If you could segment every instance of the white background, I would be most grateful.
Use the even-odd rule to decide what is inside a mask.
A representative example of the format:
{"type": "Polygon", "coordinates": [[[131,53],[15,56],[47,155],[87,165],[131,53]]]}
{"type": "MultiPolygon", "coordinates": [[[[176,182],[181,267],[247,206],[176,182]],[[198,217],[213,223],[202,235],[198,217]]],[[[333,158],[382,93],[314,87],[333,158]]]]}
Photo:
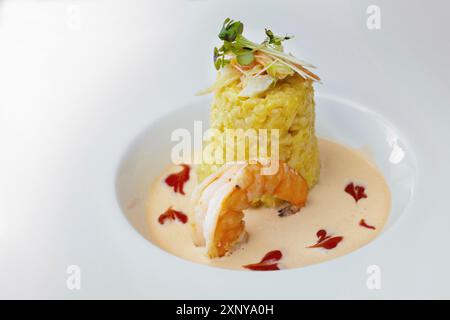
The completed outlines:
{"type": "Polygon", "coordinates": [[[143,1],[96,0],[84,1],[0,1],[0,298],[450,298],[450,268],[448,231],[450,219],[448,205],[449,157],[450,84],[449,1],[330,1],[143,1]],[[244,20],[251,38],[258,38],[264,26],[296,35],[290,48],[318,66],[324,83],[317,91],[350,98],[371,106],[406,134],[416,155],[420,172],[417,191],[409,209],[392,229],[373,244],[347,258],[299,270],[268,274],[238,273],[199,266],[160,254],[127,223],[115,200],[114,181],[119,160],[130,141],[160,115],[196,100],[194,93],[209,84],[214,74],[211,61],[211,48],[219,42],[215,34],[226,16],[244,20]],[[367,290],[365,265],[379,264],[382,270],[382,290],[367,290]],[[82,269],[82,289],[71,291],[66,288],[66,268],[74,263],[82,269]],[[380,5],[382,16],[381,30],[368,30],[366,9],[369,4],[380,5]]]}

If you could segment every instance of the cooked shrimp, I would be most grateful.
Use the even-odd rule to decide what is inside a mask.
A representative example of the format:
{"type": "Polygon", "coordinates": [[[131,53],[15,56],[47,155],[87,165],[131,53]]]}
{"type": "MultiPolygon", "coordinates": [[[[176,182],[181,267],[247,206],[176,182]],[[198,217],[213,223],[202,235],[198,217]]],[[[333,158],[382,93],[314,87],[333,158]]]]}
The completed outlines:
{"type": "Polygon", "coordinates": [[[308,192],[307,182],[302,177],[286,164],[280,161],[278,172],[273,175],[261,175],[263,165],[259,162],[255,164],[244,163],[240,164],[226,165],[203,181],[195,190],[191,199],[194,210],[194,243],[199,246],[206,246],[207,254],[210,258],[221,257],[231,252],[236,245],[246,237],[243,210],[248,209],[253,201],[265,195],[270,195],[286,201],[299,208],[305,205],[308,192]]]}

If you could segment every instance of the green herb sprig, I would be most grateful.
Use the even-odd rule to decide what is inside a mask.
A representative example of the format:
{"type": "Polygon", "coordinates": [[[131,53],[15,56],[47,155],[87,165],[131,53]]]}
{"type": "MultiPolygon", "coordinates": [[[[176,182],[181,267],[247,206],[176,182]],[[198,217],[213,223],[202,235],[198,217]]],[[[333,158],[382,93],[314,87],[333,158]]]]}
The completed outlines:
{"type": "Polygon", "coordinates": [[[244,66],[252,64],[254,60],[253,49],[241,44],[242,35],[244,28],[243,23],[239,21],[235,21],[227,18],[224,22],[221,30],[218,37],[225,42],[223,44],[220,48],[214,47],[214,63],[217,70],[223,67],[231,61],[225,56],[229,53],[233,53],[236,57],[239,64],[244,66]]]}
{"type": "Polygon", "coordinates": [[[287,35],[283,37],[275,35],[274,34],[271,30],[267,29],[265,29],[265,33],[267,37],[265,41],[264,42],[275,47],[275,48],[283,50],[282,49],[282,42],[293,38],[293,36],[287,36],[287,35]]]}
{"type": "Polygon", "coordinates": [[[288,67],[305,78],[309,78],[317,81],[321,81],[318,77],[304,67],[315,68],[314,66],[306,62],[296,58],[290,54],[283,52],[282,42],[294,38],[291,36],[277,36],[269,29],[265,29],[266,39],[260,44],[255,43],[243,37],[244,26],[242,22],[233,20],[226,18],[218,35],[219,39],[223,40],[223,44],[220,48],[215,47],[213,56],[215,68],[218,70],[224,67],[231,62],[230,57],[235,56],[238,64],[242,66],[250,66],[255,60],[255,50],[263,53],[280,63],[288,67]]]}

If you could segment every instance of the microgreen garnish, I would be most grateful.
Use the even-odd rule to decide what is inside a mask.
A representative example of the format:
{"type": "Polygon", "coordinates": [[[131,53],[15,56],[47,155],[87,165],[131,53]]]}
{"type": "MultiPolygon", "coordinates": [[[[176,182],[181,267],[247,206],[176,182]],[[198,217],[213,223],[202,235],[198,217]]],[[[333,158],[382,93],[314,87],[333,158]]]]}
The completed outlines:
{"type": "Polygon", "coordinates": [[[255,59],[253,53],[250,51],[248,49],[246,53],[245,51],[236,56],[237,61],[240,65],[245,66],[251,65],[254,61],[255,59]]]}
{"type": "Polygon", "coordinates": [[[285,36],[283,37],[274,35],[274,34],[271,30],[267,29],[265,29],[265,33],[267,37],[268,38],[264,41],[267,43],[271,45],[278,46],[276,47],[281,46],[283,41],[288,40],[294,38],[291,36],[285,36]]]}
{"type": "Polygon", "coordinates": [[[258,67],[259,69],[258,76],[265,72],[276,80],[291,75],[295,72],[304,78],[320,82],[320,78],[305,68],[314,68],[314,66],[291,55],[283,52],[283,42],[292,38],[292,36],[277,36],[270,29],[265,29],[266,39],[260,44],[255,43],[247,39],[242,35],[244,28],[243,22],[235,21],[227,18],[224,22],[218,36],[224,42],[220,48],[214,47],[214,65],[218,71],[229,64],[241,72],[245,71],[241,67],[247,68],[258,67]]]}
{"type": "Polygon", "coordinates": [[[232,42],[236,39],[237,35],[238,35],[242,34],[243,30],[243,24],[239,21],[235,21],[229,19],[231,18],[226,18],[224,22],[221,30],[218,36],[219,36],[220,39],[225,41],[232,42]]]}

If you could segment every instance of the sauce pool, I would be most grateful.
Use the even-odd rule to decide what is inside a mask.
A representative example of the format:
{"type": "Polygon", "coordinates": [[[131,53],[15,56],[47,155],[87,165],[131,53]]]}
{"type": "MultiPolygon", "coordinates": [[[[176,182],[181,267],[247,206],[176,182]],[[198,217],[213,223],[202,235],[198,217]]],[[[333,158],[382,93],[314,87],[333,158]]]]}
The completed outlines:
{"type": "Polygon", "coordinates": [[[170,167],[153,185],[147,202],[148,236],[154,244],[175,255],[195,262],[223,268],[244,270],[263,271],[296,268],[333,259],[358,249],[377,237],[388,219],[391,206],[390,192],[382,174],[374,165],[359,152],[328,140],[319,139],[319,144],[321,159],[321,175],[318,183],[310,192],[306,206],[299,213],[280,217],[277,208],[257,208],[244,211],[248,240],[230,255],[212,260],[205,256],[205,247],[195,247],[192,240],[192,227],[189,222],[190,202],[190,195],[197,183],[195,173],[186,165],[170,167]]]}

